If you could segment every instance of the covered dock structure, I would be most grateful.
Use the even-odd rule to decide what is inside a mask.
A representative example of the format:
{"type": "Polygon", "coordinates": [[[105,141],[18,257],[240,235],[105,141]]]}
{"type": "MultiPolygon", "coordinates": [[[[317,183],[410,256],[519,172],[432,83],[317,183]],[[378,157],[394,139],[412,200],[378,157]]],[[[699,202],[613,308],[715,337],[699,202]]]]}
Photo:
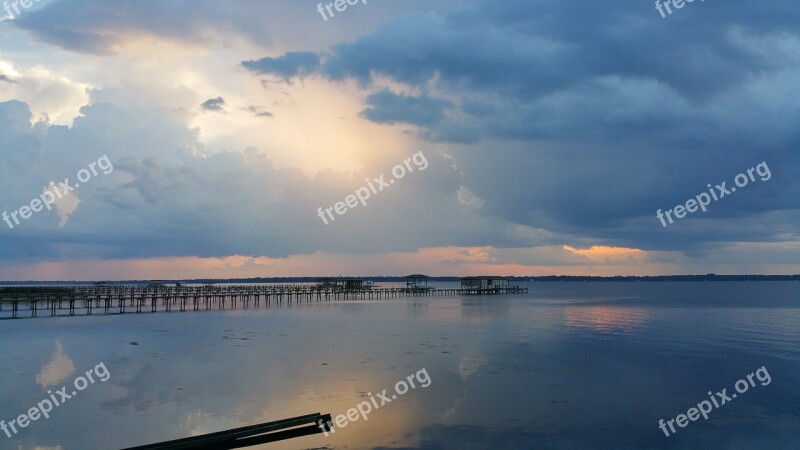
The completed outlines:
{"type": "Polygon", "coordinates": [[[422,274],[414,274],[406,276],[406,288],[413,290],[424,290],[433,289],[433,287],[429,287],[428,283],[430,277],[422,274]]]}
{"type": "Polygon", "coordinates": [[[507,293],[513,289],[509,285],[509,280],[507,277],[497,276],[470,276],[461,278],[461,289],[464,293],[471,294],[480,294],[507,293]]]}

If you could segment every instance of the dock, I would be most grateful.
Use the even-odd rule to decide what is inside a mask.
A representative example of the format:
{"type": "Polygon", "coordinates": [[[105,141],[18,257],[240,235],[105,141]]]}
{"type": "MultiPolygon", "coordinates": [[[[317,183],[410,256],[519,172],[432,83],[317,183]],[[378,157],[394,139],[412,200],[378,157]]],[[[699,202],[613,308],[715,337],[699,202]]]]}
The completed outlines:
{"type": "Polygon", "coordinates": [[[37,286],[0,288],[0,320],[29,318],[135,314],[165,312],[180,312],[222,310],[241,310],[304,302],[363,301],[415,297],[479,295],[521,294],[529,292],[527,287],[507,286],[486,288],[478,287],[466,287],[445,289],[404,287],[378,287],[349,289],[320,287],[316,285],[219,285],[185,286],[120,285],[78,286],[37,286]]]}

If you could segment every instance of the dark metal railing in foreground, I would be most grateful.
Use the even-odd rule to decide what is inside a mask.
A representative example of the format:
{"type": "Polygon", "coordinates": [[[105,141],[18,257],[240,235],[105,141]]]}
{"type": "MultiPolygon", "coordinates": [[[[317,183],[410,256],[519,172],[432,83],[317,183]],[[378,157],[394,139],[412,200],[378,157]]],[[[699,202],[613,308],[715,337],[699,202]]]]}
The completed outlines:
{"type": "Polygon", "coordinates": [[[361,289],[324,289],[311,285],[278,285],[181,286],[177,287],[148,286],[105,285],[70,287],[59,286],[47,287],[39,286],[30,288],[16,287],[10,290],[0,288],[0,319],[102,315],[113,315],[135,313],[175,312],[257,308],[263,306],[316,301],[363,300],[439,296],[511,294],[527,293],[528,288],[516,286],[485,288],[466,287],[446,289],[401,287],[361,289]]]}
{"type": "Polygon", "coordinates": [[[208,434],[158,443],[128,448],[124,450],[224,450],[241,448],[321,433],[324,431],[319,427],[320,420],[324,427],[331,419],[330,414],[315,413],[288,419],[249,426],[208,434]]]}

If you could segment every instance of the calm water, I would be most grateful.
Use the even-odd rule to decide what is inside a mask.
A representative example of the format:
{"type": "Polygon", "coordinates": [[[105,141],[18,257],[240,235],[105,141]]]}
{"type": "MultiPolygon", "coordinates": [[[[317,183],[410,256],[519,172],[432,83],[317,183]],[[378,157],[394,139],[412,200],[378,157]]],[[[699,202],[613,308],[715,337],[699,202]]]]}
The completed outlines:
{"type": "Polygon", "coordinates": [[[342,414],[382,389],[393,394],[395,383],[424,368],[431,380],[427,388],[419,386],[330,436],[317,435],[260,447],[279,449],[325,448],[336,449],[400,448],[407,449],[611,449],[662,448],[765,449],[798,448],[800,428],[800,283],[786,282],[533,283],[528,295],[479,297],[420,298],[362,302],[313,303],[257,310],[0,321],[0,418],[8,422],[60,388],[102,362],[111,374],[107,382],[96,382],[10,439],[0,433],[0,449],[112,449],[166,440],[316,412],[342,414]],[[764,366],[772,381],[764,387],[760,381],[733,400],[668,437],[657,427],[659,419],[669,420],[708,398],[707,391],[733,393],[735,382],[764,366]]]}

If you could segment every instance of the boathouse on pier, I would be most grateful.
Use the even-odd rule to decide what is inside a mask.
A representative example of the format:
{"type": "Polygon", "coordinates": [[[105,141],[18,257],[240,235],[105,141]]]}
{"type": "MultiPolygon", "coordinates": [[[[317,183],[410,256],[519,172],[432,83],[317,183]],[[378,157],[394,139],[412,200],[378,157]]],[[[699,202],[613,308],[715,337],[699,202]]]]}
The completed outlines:
{"type": "Polygon", "coordinates": [[[429,277],[425,275],[419,274],[413,274],[408,276],[407,275],[406,287],[409,289],[429,289],[428,283],[429,277]]]}
{"type": "Polygon", "coordinates": [[[340,280],[343,284],[343,288],[346,290],[359,290],[364,289],[365,280],[357,278],[347,278],[340,280]]]}
{"type": "Polygon", "coordinates": [[[508,288],[508,278],[499,276],[474,276],[470,277],[461,277],[461,289],[485,289],[508,288]]]}
{"type": "Polygon", "coordinates": [[[366,283],[364,279],[358,278],[344,278],[340,277],[338,278],[321,278],[317,285],[317,289],[328,290],[346,290],[350,291],[355,290],[361,290],[368,287],[369,283],[366,283]]]}

